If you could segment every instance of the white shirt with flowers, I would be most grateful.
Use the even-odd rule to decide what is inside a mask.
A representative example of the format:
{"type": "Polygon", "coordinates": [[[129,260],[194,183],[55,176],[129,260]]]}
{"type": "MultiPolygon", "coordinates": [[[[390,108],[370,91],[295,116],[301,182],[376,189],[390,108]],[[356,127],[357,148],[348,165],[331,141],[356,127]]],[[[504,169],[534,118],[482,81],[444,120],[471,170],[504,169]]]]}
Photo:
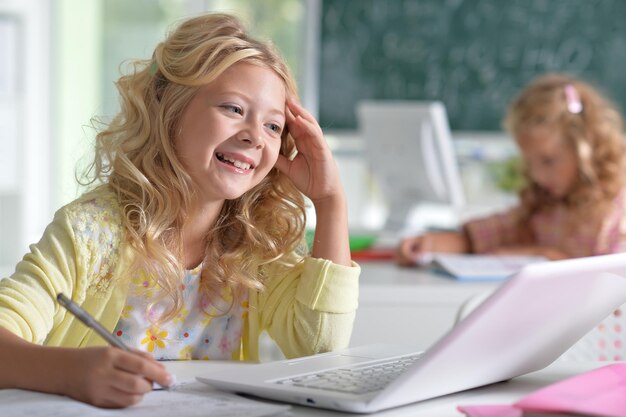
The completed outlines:
{"type": "MultiPolygon", "coordinates": [[[[125,308],[113,334],[129,347],[151,353],[156,360],[231,359],[233,352],[240,347],[243,323],[247,316],[248,303],[246,299],[238,301],[227,314],[223,314],[213,308],[207,308],[208,303],[199,290],[201,266],[185,272],[183,282],[183,309],[171,320],[161,324],[158,319],[170,301],[165,301],[149,308],[149,304],[158,290],[152,280],[142,275],[132,282],[125,308]]],[[[232,298],[226,291],[221,295],[224,301],[230,305],[232,298]]]]}

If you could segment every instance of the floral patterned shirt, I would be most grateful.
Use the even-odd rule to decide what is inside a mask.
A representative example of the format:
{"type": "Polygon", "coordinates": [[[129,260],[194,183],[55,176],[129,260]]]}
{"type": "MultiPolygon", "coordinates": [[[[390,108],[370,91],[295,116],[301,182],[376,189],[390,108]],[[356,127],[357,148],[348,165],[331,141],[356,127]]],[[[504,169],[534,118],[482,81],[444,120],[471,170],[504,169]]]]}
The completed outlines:
{"type": "Polygon", "coordinates": [[[224,305],[219,307],[229,312],[225,314],[208,305],[199,290],[199,286],[202,266],[186,271],[183,280],[183,309],[171,320],[164,323],[157,322],[159,317],[171,301],[167,299],[154,306],[148,305],[158,291],[153,280],[141,275],[132,282],[128,297],[120,319],[113,333],[117,337],[121,339],[123,343],[132,348],[151,353],[158,360],[220,359],[225,360],[230,359],[234,351],[240,348],[243,323],[247,315],[247,299],[236,302],[229,311],[228,308],[233,298],[226,291],[221,294],[224,305]]]}

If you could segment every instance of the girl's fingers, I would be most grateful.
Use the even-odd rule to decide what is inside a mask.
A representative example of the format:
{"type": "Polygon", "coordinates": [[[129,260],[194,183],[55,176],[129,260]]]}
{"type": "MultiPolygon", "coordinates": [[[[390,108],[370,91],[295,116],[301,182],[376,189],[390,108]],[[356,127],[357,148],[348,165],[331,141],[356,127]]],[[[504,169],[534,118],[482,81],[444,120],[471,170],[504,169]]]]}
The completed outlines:
{"type": "Polygon", "coordinates": [[[296,117],[296,123],[301,127],[303,131],[302,133],[305,135],[315,137],[321,136],[321,132],[318,132],[317,125],[318,124],[314,124],[299,115],[297,116],[296,117]]]}
{"type": "Polygon", "coordinates": [[[151,381],[153,381],[165,387],[170,385],[172,380],[171,377],[163,365],[155,360],[150,356],[147,357],[133,352],[129,354],[123,351],[124,354],[119,356],[115,364],[115,367],[120,370],[133,374],[139,375],[151,381]]]}
{"type": "Polygon", "coordinates": [[[292,98],[288,98],[287,103],[286,116],[287,122],[290,126],[290,131],[292,132],[292,136],[297,139],[297,136],[302,136],[307,135],[317,137],[323,137],[323,133],[317,121],[313,115],[300,105],[292,98]]]}
{"type": "Polygon", "coordinates": [[[143,398],[144,394],[137,394],[129,393],[119,389],[112,387],[112,391],[111,396],[108,400],[109,405],[103,406],[106,408],[123,408],[131,406],[139,403],[143,398]]]}
{"type": "Polygon", "coordinates": [[[114,375],[115,381],[113,388],[129,395],[142,395],[152,390],[152,383],[140,376],[120,370],[117,370],[114,375]]]}
{"type": "Polygon", "coordinates": [[[295,116],[300,115],[304,119],[312,123],[317,123],[317,122],[313,115],[300,105],[292,98],[288,98],[287,101],[288,108],[295,116]]]}
{"type": "Polygon", "coordinates": [[[314,121],[312,122],[306,119],[300,114],[288,112],[288,122],[290,125],[294,125],[298,127],[304,128],[308,130],[311,130],[317,126],[317,123],[314,121]]]}
{"type": "Polygon", "coordinates": [[[400,252],[401,257],[403,261],[413,261],[415,249],[415,240],[413,239],[406,239],[401,243],[400,252]]]}
{"type": "Polygon", "coordinates": [[[294,122],[295,120],[295,116],[291,109],[288,107],[287,106],[285,114],[286,116],[286,120],[287,124],[290,124],[294,122]]]}
{"type": "Polygon", "coordinates": [[[154,360],[154,358],[150,353],[143,351],[138,350],[136,349],[132,349],[133,353],[137,354],[155,363],[159,366],[163,368],[165,368],[165,365],[162,363],[154,360]]]}

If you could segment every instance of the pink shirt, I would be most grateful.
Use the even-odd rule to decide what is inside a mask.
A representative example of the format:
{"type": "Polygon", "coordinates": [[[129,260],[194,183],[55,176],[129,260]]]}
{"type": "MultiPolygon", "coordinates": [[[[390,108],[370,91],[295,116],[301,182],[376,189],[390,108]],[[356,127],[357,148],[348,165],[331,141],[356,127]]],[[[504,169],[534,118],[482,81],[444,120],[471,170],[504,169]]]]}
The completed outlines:
{"type": "MultiPolygon", "coordinates": [[[[595,229],[585,227],[584,223],[576,225],[575,232],[566,233],[570,213],[565,207],[559,206],[549,210],[545,210],[532,216],[528,224],[534,237],[534,245],[554,247],[573,257],[581,257],[622,252],[626,252],[626,187],[618,195],[613,201],[609,211],[603,221],[599,232],[595,229]]],[[[506,212],[471,221],[464,225],[472,244],[473,252],[478,253],[486,253],[502,246],[520,244],[516,241],[515,224],[515,209],[506,212]]]]}

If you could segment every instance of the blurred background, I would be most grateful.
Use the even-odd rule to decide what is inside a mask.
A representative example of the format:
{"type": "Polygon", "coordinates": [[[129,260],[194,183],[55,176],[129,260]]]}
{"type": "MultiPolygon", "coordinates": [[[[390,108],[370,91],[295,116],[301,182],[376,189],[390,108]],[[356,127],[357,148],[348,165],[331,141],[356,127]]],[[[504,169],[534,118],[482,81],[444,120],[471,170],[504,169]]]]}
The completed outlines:
{"type": "Polygon", "coordinates": [[[446,105],[467,202],[476,208],[471,214],[501,208],[514,202],[518,179],[515,145],[499,126],[507,104],[523,85],[535,76],[548,71],[563,71],[595,83],[621,106],[626,100],[626,30],[621,22],[626,15],[626,2],[607,0],[519,0],[504,2],[489,0],[0,0],[0,276],[7,276],[32,242],[37,242],[56,209],[81,195],[74,176],[91,157],[94,133],[92,117],[112,118],[119,108],[115,84],[129,59],[149,58],[155,46],[177,21],[205,11],[226,11],[239,15],[257,37],[273,40],[288,61],[298,81],[303,104],[319,118],[338,163],[348,196],[350,225],[355,230],[375,230],[384,224],[386,204],[364,154],[354,109],[361,99],[438,100],[446,105]]]}

